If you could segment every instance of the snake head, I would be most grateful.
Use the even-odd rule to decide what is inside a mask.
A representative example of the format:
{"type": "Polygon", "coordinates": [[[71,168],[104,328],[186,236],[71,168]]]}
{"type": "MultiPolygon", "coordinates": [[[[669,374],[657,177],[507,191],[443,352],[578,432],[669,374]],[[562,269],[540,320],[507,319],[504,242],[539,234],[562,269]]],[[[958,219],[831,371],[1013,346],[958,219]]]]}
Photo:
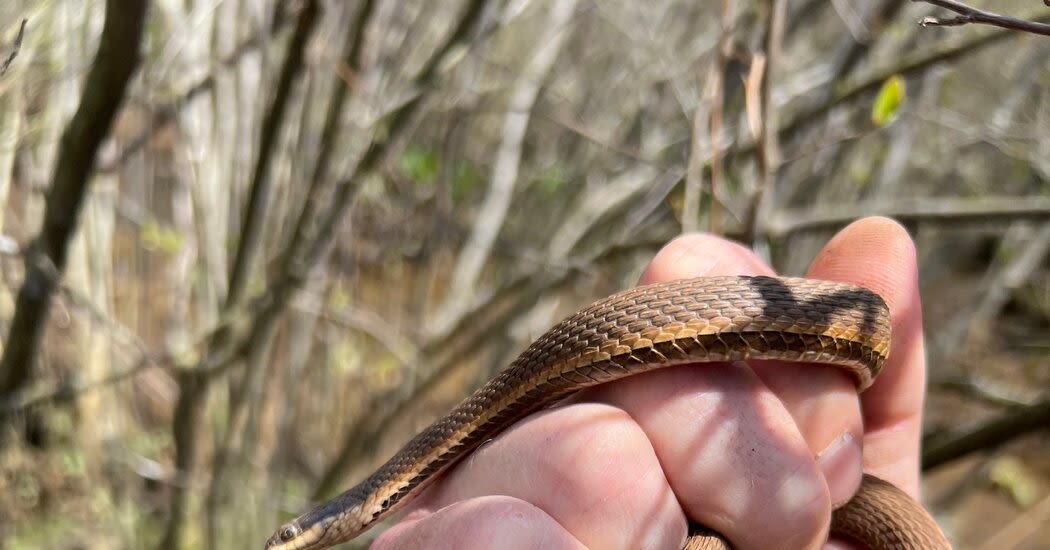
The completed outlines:
{"type": "Polygon", "coordinates": [[[281,526],[275,532],[267,541],[265,545],[265,550],[298,550],[308,548],[311,541],[307,540],[307,537],[301,537],[304,533],[297,521],[292,521],[281,526]]]}
{"type": "Polygon", "coordinates": [[[304,525],[301,517],[279,527],[267,541],[264,550],[315,550],[328,547],[335,543],[331,538],[328,528],[331,522],[325,521],[304,525]]]}
{"type": "Polygon", "coordinates": [[[318,550],[332,546],[350,539],[363,531],[366,525],[356,519],[360,516],[361,505],[356,505],[346,509],[336,506],[325,506],[303,515],[279,527],[266,542],[265,550],[318,550]]]}

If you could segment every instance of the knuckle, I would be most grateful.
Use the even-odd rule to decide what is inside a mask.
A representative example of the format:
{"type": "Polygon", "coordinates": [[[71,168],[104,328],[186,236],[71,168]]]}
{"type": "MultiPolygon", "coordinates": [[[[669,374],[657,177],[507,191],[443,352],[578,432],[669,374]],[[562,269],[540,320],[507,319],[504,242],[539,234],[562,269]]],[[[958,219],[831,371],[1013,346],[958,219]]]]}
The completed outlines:
{"type": "Polygon", "coordinates": [[[764,541],[755,541],[755,547],[771,547],[796,548],[819,548],[827,536],[832,509],[830,496],[827,486],[819,472],[812,464],[806,464],[785,476],[768,501],[766,509],[758,512],[754,517],[766,519],[762,523],[767,527],[763,535],[764,541]]]}

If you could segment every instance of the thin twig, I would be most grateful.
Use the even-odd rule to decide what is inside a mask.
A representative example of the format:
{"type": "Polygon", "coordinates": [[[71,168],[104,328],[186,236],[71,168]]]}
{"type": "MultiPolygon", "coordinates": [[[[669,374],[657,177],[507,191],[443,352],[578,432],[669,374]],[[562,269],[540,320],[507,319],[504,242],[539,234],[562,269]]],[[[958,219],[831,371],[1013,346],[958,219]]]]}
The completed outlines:
{"type": "Polygon", "coordinates": [[[922,469],[926,471],[974,452],[994,448],[1022,435],[1045,428],[1050,425],[1050,396],[1032,405],[1015,408],[999,416],[976,426],[965,426],[956,430],[924,437],[922,457],[922,469]]]}
{"type": "Polygon", "coordinates": [[[766,27],[764,54],[756,54],[751,71],[756,74],[748,77],[749,101],[749,116],[756,145],[756,157],[759,173],[759,184],[749,201],[747,214],[744,222],[745,242],[753,246],[764,246],[766,238],[762,222],[767,216],[782,160],[779,142],[778,114],[772,101],[772,91],[781,55],[783,30],[786,9],[784,0],[773,0],[770,6],[766,27]]]}
{"type": "Polygon", "coordinates": [[[876,205],[855,204],[828,205],[818,210],[811,208],[782,210],[773,215],[766,224],[765,229],[769,235],[775,238],[783,238],[800,232],[836,229],[860,217],[879,215],[892,217],[904,223],[947,223],[1011,222],[1023,219],[1050,220],[1050,197],[1033,196],[1029,197],[932,198],[923,198],[876,205]]]}
{"type": "Polygon", "coordinates": [[[999,407],[1020,407],[1032,405],[1036,402],[1036,397],[1026,399],[1018,395],[1020,392],[1004,387],[996,381],[982,376],[972,376],[962,377],[956,376],[937,380],[931,380],[928,386],[940,390],[953,392],[965,397],[981,401],[985,403],[999,407]]]}
{"type": "Polygon", "coordinates": [[[941,329],[930,347],[935,357],[950,357],[958,352],[966,341],[983,332],[1003,309],[1010,300],[1044,263],[1050,249],[1050,222],[1045,222],[1032,233],[1024,222],[1016,222],[1006,233],[999,246],[1001,251],[1020,251],[1013,253],[995,255],[975,293],[979,298],[959,307],[954,315],[941,329]]]}
{"type": "Polygon", "coordinates": [[[255,266],[255,260],[262,247],[263,225],[268,215],[268,208],[273,182],[270,171],[279,132],[282,127],[294,84],[304,69],[306,44],[319,18],[320,9],[315,2],[306,2],[300,10],[296,27],[280,72],[271,105],[263,119],[255,165],[240,233],[240,240],[231,270],[226,301],[226,308],[236,305],[246,296],[248,275],[255,266]]]}
{"type": "Polygon", "coordinates": [[[215,64],[216,71],[208,74],[183,92],[174,100],[166,104],[158,106],[151,106],[153,116],[146,128],[135,136],[123,142],[120,154],[113,159],[100,165],[97,170],[101,174],[115,171],[122,166],[145,146],[154,137],[169,127],[183,107],[192,103],[196,98],[213,89],[216,83],[216,73],[221,69],[233,69],[250,53],[258,49],[269,38],[276,37],[293,19],[284,15],[285,10],[277,9],[272,23],[239,44],[227,55],[215,64]]]}
{"type": "Polygon", "coordinates": [[[172,359],[169,355],[148,353],[140,356],[136,363],[127,369],[120,370],[94,380],[84,380],[79,378],[40,390],[30,391],[14,394],[0,398],[0,415],[11,415],[39,406],[69,402],[87,393],[106,388],[118,383],[128,380],[150,369],[168,367],[172,364],[172,359]]]}
{"type": "MultiPolygon", "coordinates": [[[[801,130],[824,118],[824,115],[836,107],[853,101],[880,88],[887,78],[897,74],[905,78],[920,73],[935,65],[949,62],[964,56],[973,54],[987,47],[992,46],[1003,40],[1017,36],[1007,28],[989,32],[979,37],[949,45],[939,46],[932,50],[923,50],[885,69],[871,74],[852,85],[847,84],[843,90],[827,101],[807,109],[795,116],[780,129],[780,140],[791,140],[801,130]]],[[[738,147],[738,154],[748,154],[754,149],[754,143],[747,143],[738,147]]],[[[1035,17],[1036,21],[1050,23],[1050,14],[1035,17]]]]}
{"type": "Polygon", "coordinates": [[[328,466],[313,491],[312,500],[316,501],[329,496],[365,450],[374,449],[393,422],[400,418],[452,372],[482,348],[481,343],[498,331],[503,330],[509,322],[534,305],[540,296],[555,293],[595,266],[640,249],[657,249],[663,241],[641,241],[609,246],[575,262],[568,268],[552,272],[542,267],[533,272],[518,277],[481,305],[474,304],[449,333],[452,337],[438,341],[420,351],[420,356],[431,358],[417,384],[404,390],[373,396],[365,410],[381,412],[371,414],[373,421],[356,423],[351,432],[344,437],[335,459],[328,466]]]}
{"type": "Polygon", "coordinates": [[[710,72],[710,118],[709,122],[710,158],[710,202],[708,231],[717,235],[723,232],[720,213],[722,209],[719,199],[722,193],[725,172],[723,136],[724,131],[726,74],[729,57],[732,52],[731,40],[735,32],[735,16],[733,8],[734,3],[730,0],[722,0],[720,10],[720,19],[721,23],[715,59],[710,72]]]}
{"type": "MultiPolygon", "coordinates": [[[[1050,219],[1050,199],[1043,197],[987,197],[976,199],[967,198],[951,199],[917,199],[899,203],[884,204],[877,207],[850,205],[829,206],[817,212],[798,210],[783,210],[776,214],[765,229],[772,238],[779,239],[801,232],[826,230],[843,226],[856,218],[872,215],[887,215],[905,223],[929,223],[940,224],[1006,222],[1021,219],[1050,219]]],[[[205,331],[189,345],[180,350],[152,351],[148,355],[154,358],[187,357],[220,330],[228,330],[238,324],[238,319],[260,319],[274,303],[273,296],[265,295],[246,307],[222,317],[216,325],[205,331]]],[[[134,376],[146,370],[140,366],[144,358],[139,358],[133,367],[114,373],[107,378],[81,384],[76,391],[91,391],[134,376]]],[[[8,410],[18,410],[41,402],[58,401],[67,389],[56,387],[34,393],[32,398],[22,398],[12,401],[8,410]]],[[[213,356],[206,366],[211,373],[218,374],[239,354],[236,350],[225,354],[213,356]]],[[[193,366],[185,359],[177,360],[158,360],[175,374],[181,370],[193,366]]],[[[543,269],[578,268],[578,262],[542,263],[543,269]]],[[[471,310],[481,309],[475,304],[471,310]]]]}
{"type": "MultiPolygon", "coordinates": [[[[1018,514],[993,535],[984,541],[978,550],[996,550],[1006,548],[1020,548],[1022,543],[1050,521],[1050,493],[1039,502],[1018,514]]],[[[1033,540],[1038,548],[1039,542],[1033,540]]]]}
{"type": "Polygon", "coordinates": [[[12,46],[12,51],[5,61],[0,65],[0,77],[4,76],[11,64],[17,56],[20,50],[27,22],[27,19],[23,18],[21,22],[20,29],[12,46]]]}
{"type": "MultiPolygon", "coordinates": [[[[272,286],[264,313],[268,314],[265,319],[256,319],[252,330],[260,330],[281,311],[292,291],[301,285],[310,269],[318,263],[328,249],[337,225],[358,188],[357,184],[361,176],[374,173],[386,157],[388,152],[408,131],[409,123],[416,115],[427,96],[435,90],[434,82],[439,74],[439,68],[447,64],[452,53],[461,45],[468,43],[480,26],[485,0],[472,0],[463,10],[455,27],[427,61],[413,80],[413,88],[420,91],[388,115],[386,135],[373,140],[357,164],[344,179],[337,184],[335,195],[331,200],[331,205],[322,215],[313,241],[302,245],[306,252],[288,250],[282,262],[284,273],[272,286]]],[[[334,463],[328,466],[325,476],[333,483],[345,473],[338,456],[334,463]]],[[[353,442],[344,438],[344,447],[352,447],[353,442]]]]}
{"type": "Polygon", "coordinates": [[[443,334],[461,315],[469,296],[474,293],[478,278],[489,258],[497,235],[503,227],[518,178],[526,132],[540,91],[560,51],[565,37],[569,34],[571,18],[576,9],[576,0],[559,0],[550,8],[543,32],[538,35],[535,53],[526,61],[521,74],[510,94],[508,107],[503,118],[503,134],[497,151],[487,192],[467,240],[462,246],[451,275],[448,294],[431,321],[427,331],[431,334],[443,334]]]}
{"type": "Polygon", "coordinates": [[[0,397],[0,416],[17,414],[29,408],[45,404],[67,402],[95,390],[101,389],[131,378],[152,367],[173,366],[171,353],[167,351],[155,352],[149,349],[146,343],[127,326],[108,315],[88,297],[66,286],[61,286],[59,290],[71,306],[85,312],[92,321],[104,326],[113,340],[138,350],[139,356],[134,365],[126,369],[116,371],[94,380],[85,380],[79,377],[50,386],[32,389],[0,397]]]}
{"type": "MultiPolygon", "coordinates": [[[[661,174],[655,168],[642,164],[617,175],[604,186],[601,193],[582,191],[576,201],[578,206],[563,216],[559,226],[550,239],[544,263],[551,264],[563,264],[584,237],[602,220],[618,209],[627,210],[638,207],[638,195],[647,189],[654,187],[661,174]]],[[[466,306],[472,302],[468,300],[466,306]]]]}
{"type": "Polygon", "coordinates": [[[903,0],[883,0],[879,5],[864,3],[861,24],[863,28],[863,36],[858,36],[851,34],[842,36],[841,44],[837,46],[831,62],[831,78],[821,87],[808,95],[817,97],[822,102],[826,101],[833,93],[836,84],[845,80],[851,71],[865,60],[866,56],[877,45],[878,41],[872,38],[882,34],[886,26],[894,21],[896,13],[903,7],[903,0]]]}
{"type": "Polygon", "coordinates": [[[549,106],[537,105],[535,109],[537,116],[542,117],[557,125],[602,148],[616,153],[636,162],[656,166],[663,166],[662,162],[645,156],[641,151],[623,143],[612,143],[600,136],[583,122],[575,118],[573,114],[549,106]]]}
{"type": "MultiPolygon", "coordinates": [[[[699,86],[698,101],[693,114],[692,127],[686,175],[684,184],[681,214],[681,226],[683,234],[698,231],[700,197],[701,189],[703,185],[703,170],[709,147],[707,142],[711,137],[703,130],[710,118],[710,111],[713,105],[708,99],[711,94],[706,89],[717,84],[711,80],[703,78],[703,72],[697,67],[697,80],[701,82],[706,81],[706,86],[699,86]]],[[[716,63],[712,63],[712,68],[707,72],[713,72],[716,63]]]]}
{"type": "MultiPolygon", "coordinates": [[[[323,194],[330,186],[330,170],[332,157],[339,143],[339,133],[343,125],[342,114],[350,92],[358,92],[347,82],[337,82],[331,95],[321,135],[318,154],[314,162],[308,189],[288,243],[284,250],[293,251],[297,250],[310,238],[310,230],[323,200],[323,194]]],[[[344,42],[343,53],[339,66],[344,67],[346,72],[362,74],[364,62],[363,55],[366,30],[372,19],[376,2],[372,0],[366,0],[362,5],[344,42]]]]}
{"type": "MultiPolygon", "coordinates": [[[[228,284],[228,293],[224,306],[226,310],[235,308],[248,296],[248,278],[262,249],[264,224],[269,214],[269,204],[274,184],[270,168],[272,164],[278,139],[292,95],[294,85],[304,70],[306,45],[320,18],[320,7],[317,0],[304,2],[298,14],[296,26],[280,71],[271,104],[264,117],[260,134],[256,160],[240,233],[240,237],[228,284]]],[[[231,485],[228,481],[231,456],[239,450],[248,416],[250,388],[257,388],[261,383],[264,368],[250,361],[248,372],[234,388],[229,405],[226,435],[216,450],[213,460],[212,477],[206,499],[206,538],[209,547],[216,547],[220,530],[218,512],[231,485]]],[[[184,388],[180,386],[180,400],[187,398],[206,404],[200,396],[183,396],[184,388]]],[[[266,349],[266,342],[254,342],[248,349],[255,350],[266,349]]],[[[176,464],[177,469],[191,471],[191,465],[176,464]]],[[[224,332],[217,335],[218,340],[230,336],[224,332]]],[[[196,388],[197,393],[206,394],[208,389],[196,388]]],[[[169,533],[178,532],[179,526],[169,528],[169,533]]],[[[177,488],[172,491],[173,496],[181,491],[177,488]]]]}
{"type": "Polygon", "coordinates": [[[915,2],[922,2],[950,10],[961,15],[950,18],[942,18],[927,16],[919,20],[919,24],[924,27],[943,26],[958,26],[970,24],[985,24],[1013,30],[1017,30],[1030,33],[1050,36],[1050,24],[1028,21],[977,9],[957,1],[951,0],[911,0],[915,2]]]}

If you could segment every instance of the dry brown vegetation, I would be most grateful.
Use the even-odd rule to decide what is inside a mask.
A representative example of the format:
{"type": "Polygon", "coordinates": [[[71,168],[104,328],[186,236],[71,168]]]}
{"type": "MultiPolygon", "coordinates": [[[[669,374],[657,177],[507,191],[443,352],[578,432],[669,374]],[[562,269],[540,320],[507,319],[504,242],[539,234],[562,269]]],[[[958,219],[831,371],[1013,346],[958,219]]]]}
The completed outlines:
{"type": "MultiPolygon", "coordinates": [[[[925,29],[915,22],[946,11],[905,1],[602,2],[571,0],[151,2],[143,22],[131,0],[14,0],[0,3],[0,320],[4,357],[0,367],[0,546],[7,548],[258,548],[278,522],[360,477],[562,315],[597,297],[630,285],[658,247],[682,231],[707,230],[745,241],[786,274],[799,273],[834,230],[860,215],[885,214],[905,222],[919,246],[931,369],[926,432],[927,502],[959,548],[1047,548],[1050,531],[1050,160],[1050,38],[977,24],[925,29]]],[[[1018,1],[973,3],[1041,25],[1050,22],[1045,5],[1018,1]]]]}

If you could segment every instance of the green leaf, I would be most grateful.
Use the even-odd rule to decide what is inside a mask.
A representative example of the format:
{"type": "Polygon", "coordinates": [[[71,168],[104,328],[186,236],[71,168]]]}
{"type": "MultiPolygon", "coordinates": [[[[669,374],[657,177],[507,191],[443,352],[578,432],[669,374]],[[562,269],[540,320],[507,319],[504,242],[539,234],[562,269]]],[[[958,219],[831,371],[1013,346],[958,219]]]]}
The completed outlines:
{"type": "Polygon", "coordinates": [[[410,179],[417,184],[423,186],[429,186],[434,182],[438,174],[440,167],[440,163],[438,157],[431,151],[417,147],[413,147],[406,150],[399,159],[398,165],[401,171],[410,179]]]}
{"type": "Polygon", "coordinates": [[[59,455],[62,470],[68,477],[83,477],[86,472],[86,460],[82,453],[76,450],[69,449],[59,455]]]}
{"type": "Polygon", "coordinates": [[[559,190],[565,185],[568,179],[566,172],[557,165],[550,165],[540,169],[533,182],[534,185],[543,196],[550,197],[556,195],[559,190]]]}
{"type": "Polygon", "coordinates": [[[351,300],[351,295],[343,285],[337,283],[329,297],[328,307],[335,310],[340,310],[349,307],[351,300]]]}
{"type": "Polygon", "coordinates": [[[452,197],[454,202],[459,202],[470,194],[481,182],[481,176],[474,164],[469,161],[463,161],[457,164],[452,186],[452,197]]]}
{"type": "Polygon", "coordinates": [[[184,246],[184,240],[182,235],[175,229],[169,226],[163,226],[155,220],[148,220],[140,229],[140,237],[143,247],[150,251],[171,254],[178,252],[184,246]]]}
{"type": "Polygon", "coordinates": [[[894,75],[886,80],[883,84],[878,93],[873,104],[871,116],[872,123],[877,127],[885,126],[895,120],[900,108],[903,104],[906,96],[906,90],[905,81],[898,75],[894,75]]]}
{"type": "Polygon", "coordinates": [[[1033,505],[1038,497],[1037,484],[1032,474],[1021,460],[1012,456],[1003,456],[993,461],[990,468],[989,477],[992,482],[1010,495],[1014,502],[1023,508],[1027,508],[1033,505]]]}
{"type": "Polygon", "coordinates": [[[348,340],[337,341],[329,347],[327,361],[331,370],[340,374],[347,373],[359,373],[361,370],[361,353],[356,343],[348,340]]]}

